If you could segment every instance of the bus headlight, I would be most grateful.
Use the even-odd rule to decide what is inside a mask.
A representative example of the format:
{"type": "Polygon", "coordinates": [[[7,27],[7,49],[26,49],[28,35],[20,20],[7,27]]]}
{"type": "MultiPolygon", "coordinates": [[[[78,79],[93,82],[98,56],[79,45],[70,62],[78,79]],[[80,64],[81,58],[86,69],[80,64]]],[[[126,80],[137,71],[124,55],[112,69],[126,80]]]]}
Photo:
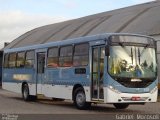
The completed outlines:
{"type": "Polygon", "coordinates": [[[157,86],[151,90],[150,93],[152,94],[158,90],[157,86]]]}
{"type": "Polygon", "coordinates": [[[121,92],[112,86],[108,86],[108,88],[114,92],[118,93],[119,95],[121,92]]]}

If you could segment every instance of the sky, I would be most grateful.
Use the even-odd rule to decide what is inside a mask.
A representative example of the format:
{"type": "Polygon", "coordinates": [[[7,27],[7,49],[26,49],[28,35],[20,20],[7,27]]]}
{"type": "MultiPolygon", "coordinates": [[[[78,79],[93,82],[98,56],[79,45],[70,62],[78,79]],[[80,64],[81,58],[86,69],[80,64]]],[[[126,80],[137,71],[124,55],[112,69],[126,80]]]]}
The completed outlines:
{"type": "Polygon", "coordinates": [[[116,9],[130,6],[147,2],[153,1],[155,0],[0,0],[0,48],[2,48],[4,44],[4,42],[10,42],[26,32],[40,26],[42,26],[59,22],[77,18],[94,14],[108,11],[116,9]]]}

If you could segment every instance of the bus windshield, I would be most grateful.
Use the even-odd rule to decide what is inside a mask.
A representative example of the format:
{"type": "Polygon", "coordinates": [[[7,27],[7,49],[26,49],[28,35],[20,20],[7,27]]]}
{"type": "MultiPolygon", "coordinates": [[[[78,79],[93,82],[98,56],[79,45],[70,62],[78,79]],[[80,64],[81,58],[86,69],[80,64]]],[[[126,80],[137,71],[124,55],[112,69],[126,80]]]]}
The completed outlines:
{"type": "Polygon", "coordinates": [[[117,78],[129,78],[134,79],[147,78],[156,78],[157,69],[156,68],[156,57],[155,48],[144,46],[143,47],[139,46],[134,46],[130,45],[130,46],[119,44],[121,45],[110,46],[110,48],[109,65],[108,70],[111,76],[117,78]]]}

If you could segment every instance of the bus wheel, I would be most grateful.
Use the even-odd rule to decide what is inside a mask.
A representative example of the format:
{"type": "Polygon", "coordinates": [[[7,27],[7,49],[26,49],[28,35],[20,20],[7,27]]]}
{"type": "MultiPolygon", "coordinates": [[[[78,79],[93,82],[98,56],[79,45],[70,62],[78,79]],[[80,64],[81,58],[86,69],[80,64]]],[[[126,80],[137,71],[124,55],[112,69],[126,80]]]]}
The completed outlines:
{"type": "Polygon", "coordinates": [[[127,103],[115,103],[113,104],[116,109],[125,109],[130,105],[127,103]]]}
{"type": "Polygon", "coordinates": [[[86,102],[86,96],[84,91],[83,88],[80,87],[78,88],[74,91],[74,97],[73,95],[74,99],[73,98],[74,102],[74,103],[77,108],[81,110],[90,108],[91,104],[92,103],[86,102]]]}
{"type": "Polygon", "coordinates": [[[29,89],[27,84],[24,84],[22,88],[22,96],[25,101],[29,101],[30,100],[29,89]]]}

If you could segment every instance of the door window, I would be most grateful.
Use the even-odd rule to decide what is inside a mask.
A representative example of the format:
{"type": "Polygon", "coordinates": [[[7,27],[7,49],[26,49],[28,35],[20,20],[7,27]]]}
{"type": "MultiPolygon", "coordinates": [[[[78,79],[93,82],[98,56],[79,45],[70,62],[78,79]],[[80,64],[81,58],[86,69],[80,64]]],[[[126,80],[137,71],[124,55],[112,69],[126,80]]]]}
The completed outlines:
{"type": "Polygon", "coordinates": [[[37,72],[40,73],[44,73],[45,61],[45,53],[38,53],[38,56],[37,65],[38,63],[37,68],[38,69],[37,72]]]}
{"type": "Polygon", "coordinates": [[[105,48],[103,47],[95,47],[97,48],[93,48],[92,55],[93,56],[92,59],[92,98],[97,99],[102,99],[104,98],[103,93],[103,86],[104,70],[104,62],[105,52],[105,48]]]}

